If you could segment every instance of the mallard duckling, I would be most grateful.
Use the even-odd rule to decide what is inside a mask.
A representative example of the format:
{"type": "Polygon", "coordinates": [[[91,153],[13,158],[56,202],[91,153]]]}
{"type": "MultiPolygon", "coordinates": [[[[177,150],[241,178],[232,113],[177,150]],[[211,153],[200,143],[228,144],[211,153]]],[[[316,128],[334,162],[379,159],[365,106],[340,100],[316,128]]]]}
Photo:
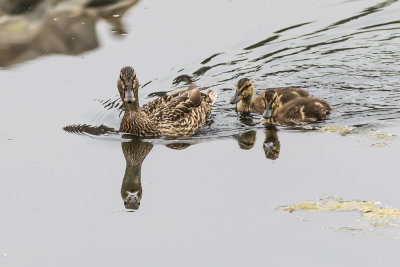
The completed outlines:
{"type": "Polygon", "coordinates": [[[152,101],[152,104],[145,105],[143,109],[139,106],[138,92],[139,82],[133,68],[128,66],[122,68],[120,74],[118,82],[118,89],[125,108],[125,112],[120,125],[120,132],[129,133],[138,136],[187,136],[192,134],[200,127],[204,124],[211,111],[211,109],[216,100],[217,94],[210,90],[205,93],[200,92],[199,88],[190,88],[173,93],[158,100],[152,101]]]}
{"type": "MultiPolygon", "coordinates": [[[[240,102],[237,107],[237,111],[241,112],[263,114],[265,107],[265,103],[263,100],[263,93],[255,97],[254,96],[254,86],[251,80],[247,78],[243,78],[238,81],[236,91],[234,96],[229,103],[234,104],[240,102]]],[[[284,87],[280,88],[273,88],[278,93],[278,97],[277,101],[284,104],[298,97],[307,97],[308,95],[307,91],[301,89],[290,87],[284,87]]]]}
{"type": "Polygon", "coordinates": [[[284,104],[277,101],[279,94],[272,89],[264,91],[263,97],[265,104],[265,110],[263,114],[262,122],[266,122],[271,124],[286,125],[300,124],[311,123],[324,120],[330,112],[332,108],[328,103],[322,100],[312,97],[300,97],[292,100],[284,104]]]}

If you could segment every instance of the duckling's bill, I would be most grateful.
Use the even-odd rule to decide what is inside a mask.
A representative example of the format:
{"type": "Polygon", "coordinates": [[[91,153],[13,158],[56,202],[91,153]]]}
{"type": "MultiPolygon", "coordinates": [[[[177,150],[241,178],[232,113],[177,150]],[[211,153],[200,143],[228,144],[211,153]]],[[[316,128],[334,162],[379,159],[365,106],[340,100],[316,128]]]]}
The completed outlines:
{"type": "Polygon", "coordinates": [[[265,121],[263,119],[267,120],[268,119],[271,117],[271,105],[267,103],[266,102],[266,106],[263,114],[262,117],[261,121],[265,121]]]}
{"type": "Polygon", "coordinates": [[[235,95],[231,98],[230,102],[231,104],[235,104],[237,103],[241,100],[241,96],[242,90],[236,90],[235,95]]]}

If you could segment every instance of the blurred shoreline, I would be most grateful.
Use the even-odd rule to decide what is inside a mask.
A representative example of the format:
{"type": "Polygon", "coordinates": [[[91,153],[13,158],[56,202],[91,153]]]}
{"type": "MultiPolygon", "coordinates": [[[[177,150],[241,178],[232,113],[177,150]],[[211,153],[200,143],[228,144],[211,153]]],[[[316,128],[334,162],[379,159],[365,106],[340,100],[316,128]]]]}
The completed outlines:
{"type": "Polygon", "coordinates": [[[111,31],[117,35],[122,35],[126,33],[124,26],[121,21],[125,13],[139,1],[137,0],[51,0],[46,1],[34,0],[29,1],[23,0],[18,1],[0,0],[0,67],[7,67],[48,54],[63,54],[74,55],[97,48],[99,44],[96,31],[96,23],[100,20],[104,20],[112,26],[111,31]]]}

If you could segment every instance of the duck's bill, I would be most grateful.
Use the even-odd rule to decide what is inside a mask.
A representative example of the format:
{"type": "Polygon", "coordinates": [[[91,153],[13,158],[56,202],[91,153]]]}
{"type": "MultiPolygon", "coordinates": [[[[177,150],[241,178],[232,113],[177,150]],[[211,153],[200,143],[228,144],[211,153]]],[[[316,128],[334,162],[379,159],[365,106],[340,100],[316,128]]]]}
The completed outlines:
{"type": "Polygon", "coordinates": [[[127,87],[125,91],[124,98],[124,102],[128,103],[132,103],[136,100],[133,93],[133,88],[131,87],[127,87]]]}
{"type": "Polygon", "coordinates": [[[271,106],[270,104],[266,104],[266,106],[263,114],[263,118],[265,119],[269,119],[271,116],[271,106]]]}
{"type": "Polygon", "coordinates": [[[239,102],[240,100],[240,93],[241,93],[240,91],[236,91],[234,97],[231,98],[230,102],[231,104],[235,104],[239,102]]]}

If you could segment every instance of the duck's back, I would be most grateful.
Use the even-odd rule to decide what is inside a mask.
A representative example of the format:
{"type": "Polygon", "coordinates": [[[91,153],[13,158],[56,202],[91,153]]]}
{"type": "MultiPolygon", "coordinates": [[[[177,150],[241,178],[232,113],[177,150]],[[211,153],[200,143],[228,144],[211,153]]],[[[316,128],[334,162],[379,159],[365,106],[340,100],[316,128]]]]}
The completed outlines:
{"type": "Polygon", "coordinates": [[[145,113],[146,115],[150,115],[158,112],[159,110],[167,105],[175,98],[183,94],[187,93],[196,88],[200,90],[201,91],[206,89],[210,87],[202,87],[198,88],[197,87],[196,83],[191,83],[188,88],[170,93],[170,94],[160,97],[148,102],[141,107],[141,111],[145,113]]]}
{"type": "Polygon", "coordinates": [[[155,113],[150,116],[150,119],[158,125],[158,128],[163,135],[182,136],[186,136],[193,133],[206,122],[206,120],[216,99],[216,93],[210,90],[206,93],[201,93],[197,88],[187,93],[177,96],[155,113]]]}

